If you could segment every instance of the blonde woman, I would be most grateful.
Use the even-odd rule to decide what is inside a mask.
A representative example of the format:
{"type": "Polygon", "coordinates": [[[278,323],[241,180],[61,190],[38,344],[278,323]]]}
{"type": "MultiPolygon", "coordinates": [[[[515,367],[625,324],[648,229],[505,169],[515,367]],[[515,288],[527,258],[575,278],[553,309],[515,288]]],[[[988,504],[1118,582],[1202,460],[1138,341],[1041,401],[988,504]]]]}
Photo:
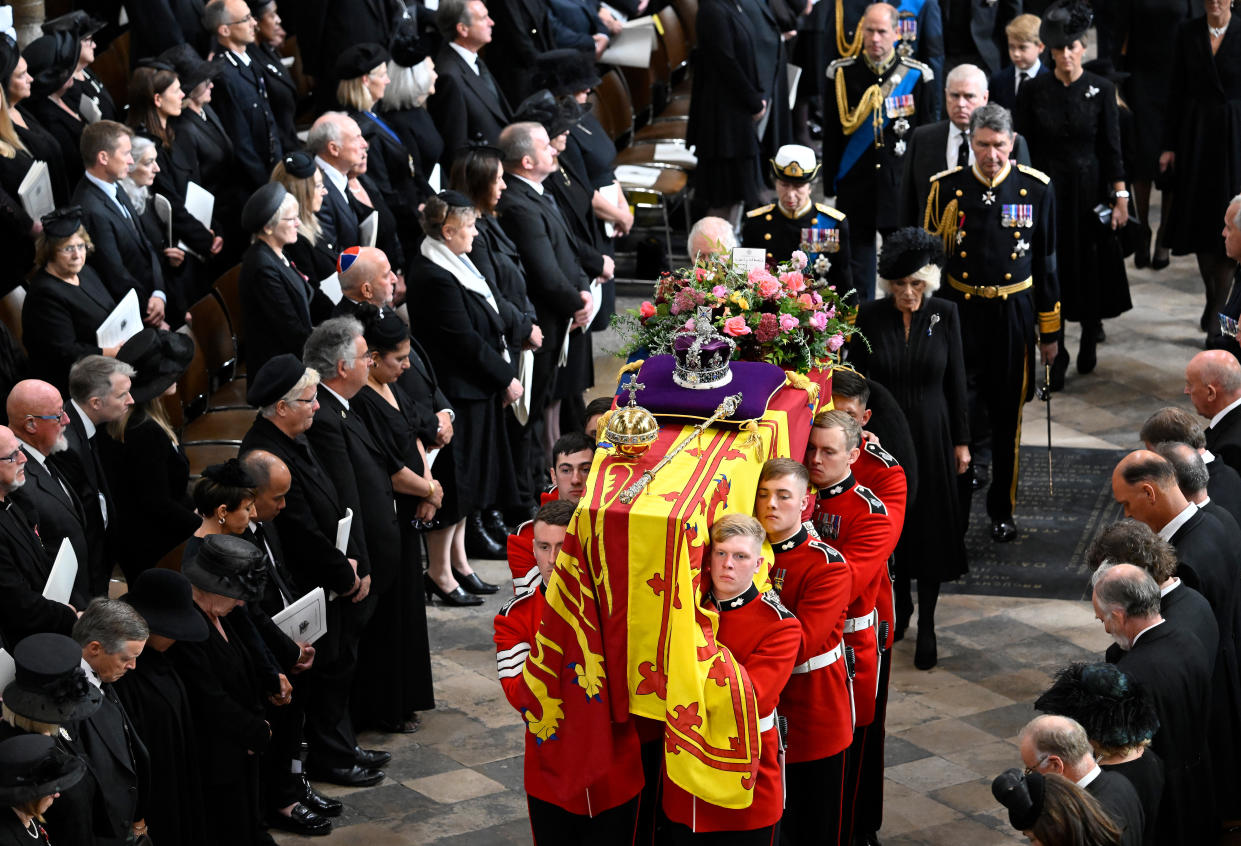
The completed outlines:
{"type": "Polygon", "coordinates": [[[299,204],[299,224],[296,241],[284,247],[284,254],[298,270],[316,284],[336,272],[336,251],[329,248],[323,237],[322,226],[317,215],[324,201],[327,192],[322,171],[315,165],[314,156],[302,150],[287,155],[273,170],[270,181],[282,184],[299,204]]]}

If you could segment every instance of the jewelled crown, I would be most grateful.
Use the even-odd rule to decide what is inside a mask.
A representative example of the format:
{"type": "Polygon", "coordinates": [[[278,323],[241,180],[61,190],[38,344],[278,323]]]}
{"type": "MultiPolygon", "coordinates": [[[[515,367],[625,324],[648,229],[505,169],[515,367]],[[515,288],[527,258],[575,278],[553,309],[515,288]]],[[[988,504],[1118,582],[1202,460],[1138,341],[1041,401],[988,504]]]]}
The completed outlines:
{"type": "Polygon", "coordinates": [[[695,321],[695,332],[678,334],[672,344],[675,361],[673,381],[681,387],[698,390],[717,388],[729,384],[732,378],[730,360],[737,345],[733,340],[714,331],[712,324],[712,310],[708,307],[699,307],[695,321]]]}

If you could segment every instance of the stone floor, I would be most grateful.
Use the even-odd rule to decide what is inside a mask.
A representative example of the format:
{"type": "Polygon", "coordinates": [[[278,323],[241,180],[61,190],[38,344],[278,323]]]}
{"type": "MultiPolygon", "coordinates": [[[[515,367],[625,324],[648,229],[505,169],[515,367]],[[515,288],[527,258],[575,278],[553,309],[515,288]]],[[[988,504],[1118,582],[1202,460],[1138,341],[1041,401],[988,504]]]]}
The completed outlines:
{"type": "MultiPolygon", "coordinates": [[[[960,595],[942,597],[938,614],[940,664],[928,673],[913,669],[911,642],[896,645],[889,707],[883,843],[887,846],[914,844],[997,844],[1022,841],[989,793],[990,779],[1019,761],[1014,735],[1032,714],[1030,703],[1048,684],[1055,669],[1068,662],[1100,655],[1108,641],[1087,603],[960,595]]],[[[363,790],[326,789],[347,803],[336,831],[322,843],[379,846],[402,844],[528,844],[530,839],[521,784],[523,732],[520,717],[506,704],[496,678],[490,625],[502,599],[494,597],[477,609],[429,609],[438,708],[423,715],[423,728],[412,736],[365,737],[366,745],[392,750],[394,760],[382,785],[363,790]]],[[[1064,446],[1097,447],[1133,446],[1141,420],[1161,405],[1182,403],[1183,367],[1200,345],[1201,286],[1191,260],[1180,259],[1164,272],[1131,271],[1134,310],[1106,324],[1108,339],[1100,348],[1098,371],[1084,378],[1071,369],[1066,390],[1054,397],[1053,443],[1064,446]]],[[[1023,428],[1025,443],[1046,443],[1041,404],[1026,406],[1036,417],[1023,428]]],[[[488,580],[502,583],[507,571],[503,562],[481,562],[477,567],[488,580]]],[[[598,392],[609,392],[615,360],[602,359],[598,392]]],[[[1069,330],[1070,349],[1076,354],[1076,333],[1069,330]]]]}

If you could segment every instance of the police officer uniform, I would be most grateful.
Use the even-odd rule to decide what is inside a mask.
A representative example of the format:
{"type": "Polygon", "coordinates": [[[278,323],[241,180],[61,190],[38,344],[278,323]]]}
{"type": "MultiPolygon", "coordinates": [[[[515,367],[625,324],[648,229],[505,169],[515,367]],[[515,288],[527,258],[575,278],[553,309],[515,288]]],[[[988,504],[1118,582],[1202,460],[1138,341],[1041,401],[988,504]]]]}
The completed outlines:
{"type": "Polygon", "coordinates": [[[213,103],[217,114],[232,140],[242,182],[252,191],[267,183],[271,170],[283,155],[278,133],[278,126],[267,95],[261,56],[247,48],[244,59],[218,42],[213,60],[221,69],[216,81],[213,103]]]}
{"type": "Polygon", "coordinates": [[[837,59],[826,70],[835,92],[835,119],[825,120],[823,146],[824,194],[835,197],[838,208],[849,216],[853,283],[862,301],[873,299],[876,267],[875,234],[888,234],[898,226],[901,176],[908,135],[919,125],[935,120],[929,100],[934,74],[929,66],[894,51],[877,63],[864,54],[857,58],[837,59]]]}
{"type": "Polygon", "coordinates": [[[987,495],[987,510],[993,524],[992,537],[1001,542],[1016,536],[1013,514],[1019,466],[1019,423],[1023,404],[1033,396],[1036,339],[1043,344],[1061,341],[1062,335],[1056,255],[1054,194],[1047,175],[1029,166],[1008,162],[994,180],[987,179],[975,166],[953,168],[932,176],[923,226],[943,239],[947,258],[943,282],[937,294],[958,303],[969,398],[972,436],[976,438],[990,422],[992,457],[991,485],[987,495]]]}
{"type": "MultiPolygon", "coordinates": [[[[852,289],[850,230],[845,214],[826,204],[808,200],[802,208],[791,212],[778,203],[765,205],[747,212],[741,231],[743,247],[764,248],[769,268],[788,260],[794,250],[801,250],[807,254],[808,262],[804,273],[808,277],[812,276],[844,293],[852,289]]],[[[817,178],[821,168],[811,149],[800,145],[783,145],[770,162],[774,179],[795,184],[808,184],[817,178]]]]}

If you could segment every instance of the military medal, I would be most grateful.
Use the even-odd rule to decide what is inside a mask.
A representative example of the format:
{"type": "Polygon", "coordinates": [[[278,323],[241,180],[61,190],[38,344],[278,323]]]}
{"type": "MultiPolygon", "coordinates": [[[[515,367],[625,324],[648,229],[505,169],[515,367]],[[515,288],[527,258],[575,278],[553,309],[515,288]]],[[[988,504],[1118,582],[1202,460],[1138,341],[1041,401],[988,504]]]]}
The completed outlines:
{"type": "Polygon", "coordinates": [[[898,52],[905,57],[912,57],[917,47],[918,30],[916,18],[903,11],[897,26],[897,31],[899,38],[898,52]]]}
{"type": "Polygon", "coordinates": [[[982,196],[982,200],[984,204],[989,206],[993,204],[996,198],[992,190],[988,189],[982,196]]]}
{"type": "Polygon", "coordinates": [[[1030,244],[1023,239],[1019,239],[1014,248],[1017,255],[1024,257],[1030,248],[1030,244]]]}
{"type": "Polygon", "coordinates": [[[778,591],[782,590],[787,574],[787,569],[780,569],[773,572],[771,576],[772,585],[775,590],[778,591]]]}
{"type": "Polygon", "coordinates": [[[841,523],[841,519],[840,515],[821,513],[815,516],[814,521],[815,527],[821,538],[836,539],[839,535],[841,523]]]}
{"type": "Polygon", "coordinates": [[[904,139],[898,139],[893,148],[896,156],[903,156],[906,148],[906,143],[904,139]]]}

